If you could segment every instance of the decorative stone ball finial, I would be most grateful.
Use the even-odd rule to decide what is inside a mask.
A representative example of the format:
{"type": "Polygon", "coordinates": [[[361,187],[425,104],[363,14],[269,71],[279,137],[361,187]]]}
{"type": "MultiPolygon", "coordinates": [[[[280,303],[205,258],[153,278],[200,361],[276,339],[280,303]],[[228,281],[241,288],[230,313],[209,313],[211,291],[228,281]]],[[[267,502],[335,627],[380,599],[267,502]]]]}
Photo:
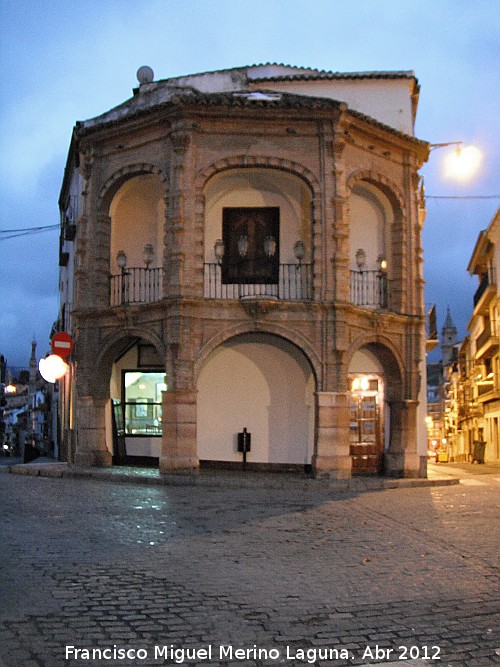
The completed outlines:
{"type": "Polygon", "coordinates": [[[147,84],[153,82],[154,78],[154,73],[151,67],[147,66],[141,66],[138,70],[136,75],[140,85],[147,84]]]}

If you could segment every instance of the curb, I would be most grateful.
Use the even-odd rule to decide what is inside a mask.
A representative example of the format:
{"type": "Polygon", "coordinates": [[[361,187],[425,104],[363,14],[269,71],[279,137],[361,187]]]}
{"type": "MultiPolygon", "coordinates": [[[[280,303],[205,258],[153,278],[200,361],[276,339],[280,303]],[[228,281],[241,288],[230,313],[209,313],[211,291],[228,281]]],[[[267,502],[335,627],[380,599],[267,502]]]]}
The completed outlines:
{"type": "Polygon", "coordinates": [[[294,477],[283,474],[266,475],[219,472],[215,474],[202,472],[167,474],[161,474],[156,470],[143,469],[97,468],[85,468],[56,462],[39,464],[33,463],[4,466],[1,472],[8,472],[12,474],[53,478],[79,478],[120,483],[130,483],[160,486],[176,486],[235,489],[245,488],[252,489],[259,488],[263,489],[290,490],[317,492],[344,493],[441,486],[459,485],[459,478],[451,477],[413,478],[364,478],[334,479],[294,477]]]}

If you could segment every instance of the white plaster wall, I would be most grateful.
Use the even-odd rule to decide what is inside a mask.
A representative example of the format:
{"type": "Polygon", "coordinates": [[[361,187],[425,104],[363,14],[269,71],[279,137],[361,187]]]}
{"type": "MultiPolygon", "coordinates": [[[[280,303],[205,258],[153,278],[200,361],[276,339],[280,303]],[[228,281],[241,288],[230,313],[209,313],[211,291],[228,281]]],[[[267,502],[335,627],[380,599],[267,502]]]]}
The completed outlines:
{"type": "Polygon", "coordinates": [[[221,346],[211,354],[200,373],[198,383],[197,418],[198,457],[203,460],[242,461],[242,455],[237,452],[237,435],[245,426],[252,436],[252,448],[246,459],[251,462],[310,464],[313,452],[314,434],[314,378],[310,367],[304,356],[293,346],[278,338],[258,334],[238,337],[221,346]]]}
{"type": "Polygon", "coordinates": [[[205,261],[212,263],[216,261],[214,253],[214,242],[222,237],[222,208],[227,207],[280,207],[280,263],[296,263],[293,247],[297,240],[301,239],[305,244],[307,251],[304,262],[310,261],[310,208],[311,200],[307,186],[298,177],[272,169],[247,169],[243,170],[231,170],[215,177],[205,187],[206,210],[205,233],[205,261]]]}
{"type": "Polygon", "coordinates": [[[360,349],[355,352],[349,364],[348,373],[356,373],[384,375],[384,370],[382,365],[375,355],[369,349],[360,349]]]}
{"type": "Polygon", "coordinates": [[[156,252],[150,268],[161,267],[163,262],[164,200],[160,181],[155,175],[142,175],[129,180],[120,188],[113,199],[110,209],[111,221],[110,269],[112,274],[118,274],[120,271],[116,263],[116,255],[121,249],[127,254],[127,267],[144,267],[143,252],[145,244],[151,244],[156,252]]]}
{"type": "MultiPolygon", "coordinates": [[[[379,79],[351,79],[315,81],[265,81],[265,89],[271,90],[318,97],[323,97],[344,102],[352,109],[363,113],[395,129],[412,136],[414,135],[412,104],[412,91],[414,83],[412,79],[400,78],[396,79],[383,78],[379,79]]],[[[264,85],[258,82],[252,85],[255,90],[264,85]]]]}
{"type": "Polygon", "coordinates": [[[393,218],[391,207],[385,195],[374,187],[367,183],[357,187],[353,191],[349,202],[350,212],[350,266],[351,270],[357,270],[356,253],[358,249],[363,249],[366,254],[365,270],[376,270],[380,269],[377,259],[381,256],[386,257],[388,264],[388,273],[391,271],[390,243],[393,218]]]}
{"type": "Polygon", "coordinates": [[[143,437],[135,436],[133,437],[125,437],[125,442],[126,452],[128,456],[153,457],[159,458],[161,450],[161,437],[156,437],[154,438],[145,436],[143,437]]]}

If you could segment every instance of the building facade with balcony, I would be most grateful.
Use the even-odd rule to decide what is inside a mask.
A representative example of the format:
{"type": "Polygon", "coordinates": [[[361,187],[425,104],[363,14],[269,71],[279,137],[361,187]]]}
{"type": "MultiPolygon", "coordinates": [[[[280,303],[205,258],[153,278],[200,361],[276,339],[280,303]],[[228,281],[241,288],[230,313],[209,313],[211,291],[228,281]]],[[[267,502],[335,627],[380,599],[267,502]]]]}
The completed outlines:
{"type": "Polygon", "coordinates": [[[500,332],[500,295],[497,279],[500,269],[500,208],[487,229],[482,231],[479,235],[468,266],[469,274],[477,276],[479,284],[474,296],[473,313],[468,325],[470,334],[460,349],[458,372],[461,380],[461,395],[459,403],[459,426],[461,433],[461,451],[469,461],[474,455],[474,442],[485,442],[485,461],[500,461],[500,354],[499,350],[500,332]]]}
{"type": "Polygon", "coordinates": [[[396,476],[425,476],[425,342],[421,234],[424,212],[417,170],[428,157],[428,144],[412,136],[419,88],[413,72],[344,74],[268,64],[156,81],[150,68],[140,68],[133,97],[107,113],[75,125],[61,192],[61,308],[58,327],[74,335],[76,343],[68,375],[60,385],[61,447],[71,462],[100,466],[146,458],[157,460],[162,472],[218,465],[239,466],[238,435],[245,430],[252,435],[247,465],[266,468],[295,467],[340,477],[384,472],[396,476]]]}

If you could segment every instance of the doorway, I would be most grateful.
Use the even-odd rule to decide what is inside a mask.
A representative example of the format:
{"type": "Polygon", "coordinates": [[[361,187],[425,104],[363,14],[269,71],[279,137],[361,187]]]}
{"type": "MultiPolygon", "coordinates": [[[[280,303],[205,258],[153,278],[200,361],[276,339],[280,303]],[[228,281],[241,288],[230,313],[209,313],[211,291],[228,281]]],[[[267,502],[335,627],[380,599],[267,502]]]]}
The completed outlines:
{"type": "Polygon", "coordinates": [[[350,447],[350,453],[352,461],[352,475],[377,475],[382,473],[384,445],[383,420],[383,378],[373,375],[358,374],[350,377],[351,386],[350,409],[350,427],[349,431],[350,447]]]}

